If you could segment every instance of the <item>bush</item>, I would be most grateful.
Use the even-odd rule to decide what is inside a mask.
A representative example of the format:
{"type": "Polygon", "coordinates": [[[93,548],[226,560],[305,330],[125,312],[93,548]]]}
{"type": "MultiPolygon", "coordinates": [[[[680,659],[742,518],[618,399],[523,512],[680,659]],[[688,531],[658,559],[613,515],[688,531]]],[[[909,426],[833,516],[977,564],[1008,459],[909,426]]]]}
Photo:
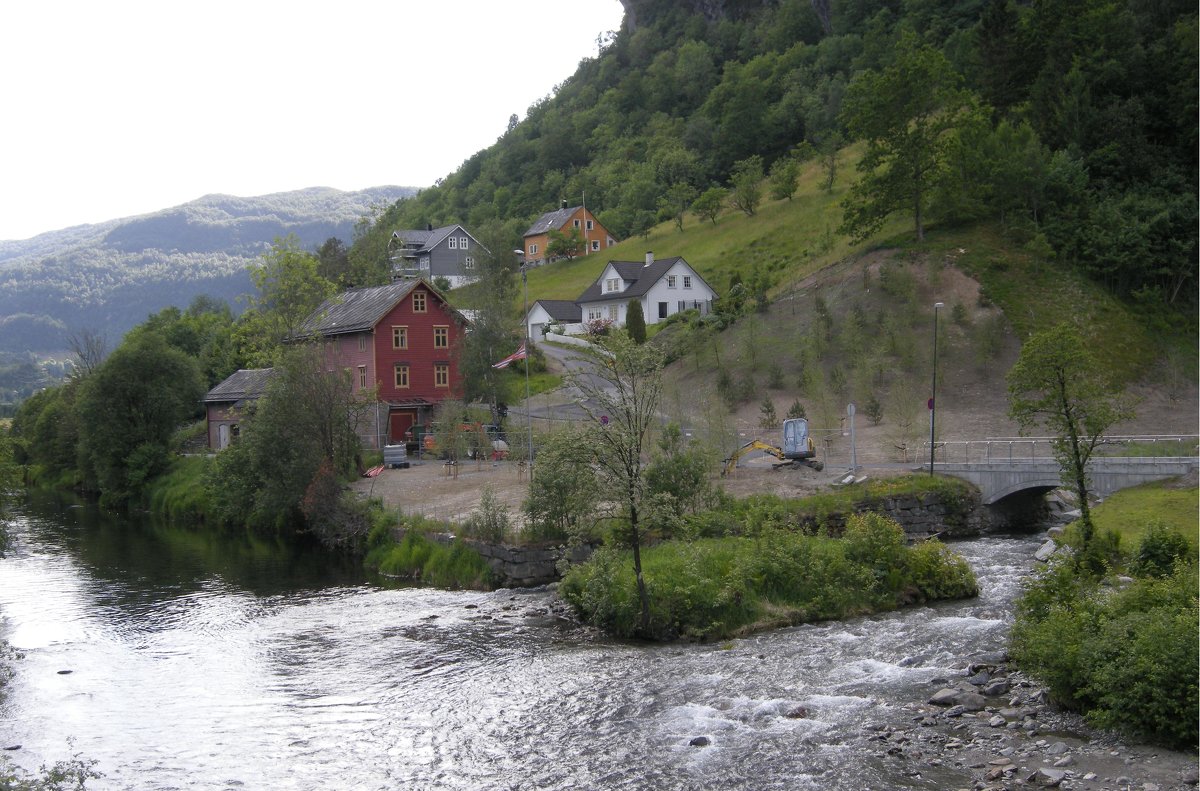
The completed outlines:
{"type": "Polygon", "coordinates": [[[1191,553],[1187,539],[1163,522],[1155,520],[1148,524],[1130,565],[1130,571],[1137,575],[1159,577],[1168,575],[1173,571],[1176,561],[1189,559],[1191,553]]]}
{"type": "Polygon", "coordinates": [[[478,507],[468,518],[462,527],[464,535],[483,541],[498,543],[505,541],[511,530],[511,523],[507,506],[497,498],[493,487],[489,484],[484,487],[478,507]]]}
{"type": "Polygon", "coordinates": [[[391,540],[390,530],[377,525],[371,532],[367,543],[372,546],[364,563],[384,575],[420,581],[433,586],[454,589],[488,589],[491,582],[491,571],[483,557],[462,543],[454,543],[450,546],[435,543],[418,530],[409,528],[398,545],[391,540]]]}
{"type": "Polygon", "coordinates": [[[1197,720],[1200,715],[1197,688],[1198,640],[1197,576],[1195,566],[1177,562],[1170,577],[1141,579],[1118,593],[1106,589],[1067,560],[1053,563],[1030,582],[1018,603],[1010,650],[1017,664],[1047,685],[1052,697],[1062,705],[1081,711],[1096,725],[1124,730],[1131,736],[1178,749],[1194,749],[1198,736],[1197,720]]]}

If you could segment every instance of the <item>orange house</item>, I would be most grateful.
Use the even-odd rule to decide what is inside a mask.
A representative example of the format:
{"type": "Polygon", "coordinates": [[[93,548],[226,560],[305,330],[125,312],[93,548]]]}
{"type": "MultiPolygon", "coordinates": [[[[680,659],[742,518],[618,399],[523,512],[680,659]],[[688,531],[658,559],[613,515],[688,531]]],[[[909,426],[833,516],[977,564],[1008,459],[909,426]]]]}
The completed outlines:
{"type": "Polygon", "coordinates": [[[578,233],[585,242],[578,255],[585,255],[601,251],[618,243],[584,206],[568,207],[563,200],[563,206],[558,210],[547,213],[538,218],[524,234],[524,250],[526,263],[548,263],[547,247],[550,242],[550,231],[556,231],[565,234],[578,233]]]}

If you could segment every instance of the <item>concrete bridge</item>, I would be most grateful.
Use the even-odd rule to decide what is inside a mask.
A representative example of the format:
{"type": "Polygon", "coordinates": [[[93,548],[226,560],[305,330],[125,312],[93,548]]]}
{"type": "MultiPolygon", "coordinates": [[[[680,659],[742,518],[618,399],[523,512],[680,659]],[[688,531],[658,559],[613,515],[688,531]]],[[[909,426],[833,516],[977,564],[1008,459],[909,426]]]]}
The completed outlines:
{"type": "MultiPolygon", "coordinates": [[[[934,472],[966,479],[979,487],[983,504],[991,505],[1020,492],[1036,493],[1063,487],[1060,466],[1050,453],[1049,440],[1045,438],[1021,438],[949,443],[938,443],[941,460],[935,459],[934,472]]],[[[1200,458],[1194,456],[1093,456],[1089,465],[1090,491],[1100,496],[1107,496],[1121,489],[1153,481],[1184,475],[1200,468],[1200,458]]],[[[1195,443],[1195,437],[1171,437],[1171,441],[1195,443]]],[[[1154,443],[1139,442],[1139,448],[1148,444],[1152,450],[1161,438],[1154,443]]],[[[1112,440],[1115,445],[1123,440],[1112,440]]]]}

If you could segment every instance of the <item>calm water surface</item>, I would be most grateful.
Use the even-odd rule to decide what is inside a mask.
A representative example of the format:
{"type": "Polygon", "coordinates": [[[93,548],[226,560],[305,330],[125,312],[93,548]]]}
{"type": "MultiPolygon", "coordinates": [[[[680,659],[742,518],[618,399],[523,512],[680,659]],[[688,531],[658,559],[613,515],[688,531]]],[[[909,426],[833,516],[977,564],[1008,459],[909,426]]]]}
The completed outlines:
{"type": "Polygon", "coordinates": [[[869,740],[870,724],[907,723],[931,691],[931,678],[960,673],[972,656],[1002,647],[1018,582],[1037,544],[1033,538],[988,538],[954,545],[975,567],[983,590],[980,598],[845,622],[795,627],[723,645],[646,646],[612,642],[551,617],[547,591],[454,592],[381,588],[352,566],[284,544],[105,518],[91,509],[38,498],[21,512],[9,557],[0,561],[0,635],[25,654],[0,702],[0,746],[23,745],[8,755],[28,769],[78,753],[96,760],[105,777],[93,787],[119,789],[832,789],[951,788],[969,784],[969,775],[941,767],[914,778],[869,740]],[[808,709],[806,720],[783,716],[798,705],[808,709]],[[708,736],[710,747],[689,746],[695,736],[708,736]]]}

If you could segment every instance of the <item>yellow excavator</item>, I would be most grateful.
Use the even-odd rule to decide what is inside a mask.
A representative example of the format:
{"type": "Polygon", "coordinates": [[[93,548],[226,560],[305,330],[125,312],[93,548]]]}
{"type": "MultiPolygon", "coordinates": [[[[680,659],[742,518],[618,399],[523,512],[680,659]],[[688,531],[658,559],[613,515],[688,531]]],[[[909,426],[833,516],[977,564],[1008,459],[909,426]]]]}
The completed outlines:
{"type": "Polygon", "coordinates": [[[803,418],[793,418],[784,421],[782,435],[782,447],[772,445],[759,439],[754,439],[737,449],[732,456],[724,460],[724,467],[722,475],[726,475],[737,467],[738,460],[743,456],[756,450],[770,454],[781,461],[773,467],[805,465],[820,472],[824,466],[823,462],[816,459],[815,447],[808,431],[808,421],[803,418]]]}

